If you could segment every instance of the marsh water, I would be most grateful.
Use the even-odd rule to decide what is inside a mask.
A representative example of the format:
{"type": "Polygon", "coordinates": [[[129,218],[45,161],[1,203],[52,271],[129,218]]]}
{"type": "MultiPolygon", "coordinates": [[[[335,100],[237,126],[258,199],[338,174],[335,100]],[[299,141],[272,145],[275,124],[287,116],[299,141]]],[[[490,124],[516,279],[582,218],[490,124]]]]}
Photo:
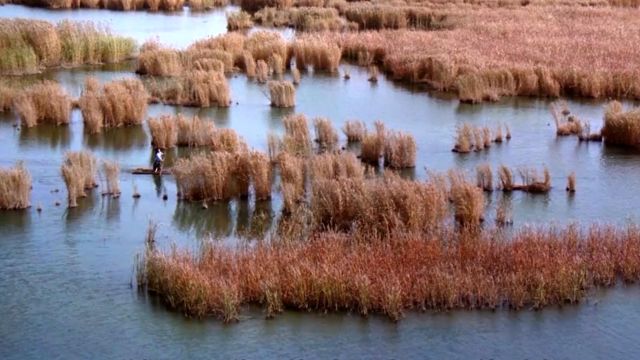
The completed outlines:
{"type": "MultiPolygon", "coordinates": [[[[224,325],[214,320],[190,320],[168,310],[132,287],[134,256],[141,251],[148,220],[159,222],[160,243],[196,248],[200,240],[212,234],[225,239],[247,229],[268,231],[264,224],[278,217],[281,201],[277,192],[271,202],[236,201],[212,204],[205,210],[198,205],[178,202],[172,177],[132,176],[128,170],[150,165],[150,135],[145,127],[110,130],[98,136],[85,135],[80,112],[74,109],[70,126],[19,128],[14,114],[0,114],[0,166],[7,167],[22,159],[33,176],[32,209],[0,213],[0,358],[355,358],[635,358],[640,354],[640,288],[634,286],[596,291],[581,305],[532,311],[409,313],[398,324],[377,316],[365,318],[349,314],[320,314],[289,312],[267,321],[260,309],[246,309],[239,324],[224,325]],[[67,209],[65,188],[58,169],[66,150],[91,149],[99,159],[114,159],[120,163],[122,196],[118,199],[101,197],[98,190],[80,202],[79,208],[67,209]],[[142,198],[131,198],[135,187],[142,198]]],[[[271,109],[265,87],[238,75],[229,78],[233,101],[232,107],[199,109],[150,104],[148,116],[183,112],[209,118],[219,127],[233,128],[254,148],[265,151],[268,132],[282,133],[282,117],[293,112],[330,118],[338,129],[347,119],[360,119],[372,127],[374,120],[383,120],[388,128],[413,133],[418,146],[417,167],[402,175],[423,180],[429,172],[460,168],[473,172],[478,163],[505,164],[512,168],[548,166],[552,176],[553,190],[544,196],[515,193],[505,200],[511,203],[515,228],[531,224],[607,222],[620,224],[638,220],[640,153],[607,147],[599,143],[579,143],[575,137],[556,138],[548,100],[516,98],[480,105],[461,104],[449,94],[434,93],[381,79],[377,84],[368,83],[366,69],[343,63],[341,71],[350,70],[351,80],[324,74],[303,74],[294,110],[271,109]],[[513,139],[482,152],[463,155],[452,153],[456,126],[464,122],[495,127],[500,123],[509,124],[513,139]],[[565,193],[566,176],[574,170],[577,176],[577,192],[572,196],[565,193]]],[[[21,17],[57,21],[65,19],[102,21],[115,32],[133,36],[140,43],[152,37],[176,47],[183,47],[200,38],[226,31],[225,9],[195,15],[186,11],[176,14],[90,10],[54,11],[9,5],[0,7],[0,17],[21,17]]],[[[134,62],[111,66],[52,70],[26,79],[53,79],[60,82],[73,97],[79,96],[86,75],[97,76],[101,81],[136,76],[134,62]]],[[[597,130],[601,125],[603,102],[569,100],[570,110],[597,130]]],[[[497,193],[487,196],[488,216],[503,195],[497,193]]],[[[169,153],[169,161],[186,154],[169,153]]]]}

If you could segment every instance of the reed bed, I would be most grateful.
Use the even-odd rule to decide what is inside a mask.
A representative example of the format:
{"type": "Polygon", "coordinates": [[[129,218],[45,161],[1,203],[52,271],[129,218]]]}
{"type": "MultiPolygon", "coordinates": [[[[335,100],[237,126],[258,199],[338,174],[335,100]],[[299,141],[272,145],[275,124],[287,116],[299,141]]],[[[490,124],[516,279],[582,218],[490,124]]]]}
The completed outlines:
{"type": "Polygon", "coordinates": [[[331,152],[335,150],[338,144],[338,133],[334,128],[331,122],[328,118],[323,118],[322,117],[314,119],[315,140],[319,147],[321,151],[327,151],[331,152]]]}
{"type": "Polygon", "coordinates": [[[349,120],[351,121],[346,121],[342,129],[343,132],[347,138],[347,141],[351,143],[357,143],[362,141],[365,135],[366,131],[366,126],[364,122],[355,120],[349,120]]]}
{"type": "Polygon", "coordinates": [[[184,250],[162,251],[150,245],[138,265],[138,285],[151,293],[156,294],[169,306],[190,317],[214,316],[226,322],[238,320],[242,305],[253,304],[263,306],[266,316],[271,317],[284,310],[317,311],[347,311],[363,315],[378,313],[388,316],[391,320],[400,320],[406,311],[473,309],[539,309],[550,306],[580,303],[594,288],[615,286],[619,282],[636,283],[640,275],[640,232],[632,225],[621,228],[601,225],[584,230],[569,226],[561,228],[546,227],[530,228],[519,231],[510,238],[500,232],[488,231],[477,233],[451,231],[425,235],[397,233],[388,242],[352,242],[347,235],[328,232],[316,235],[303,242],[261,242],[253,246],[228,247],[211,242],[195,253],[184,250]]]}
{"type": "Polygon", "coordinates": [[[355,28],[355,24],[349,24],[345,19],[341,18],[338,11],[334,8],[311,6],[302,6],[298,7],[279,9],[271,7],[267,7],[260,10],[253,14],[253,20],[257,23],[263,26],[276,27],[288,27],[293,28],[299,31],[313,32],[328,31],[340,31],[355,28]]]}
{"type": "Polygon", "coordinates": [[[136,49],[134,39],[112,35],[107,28],[101,28],[90,22],[80,22],[62,21],[57,26],[45,21],[20,19],[0,19],[0,70],[0,74],[7,75],[18,75],[38,72],[45,68],[63,66],[76,66],[88,64],[115,63],[132,57],[136,49]]]}
{"type": "Polygon", "coordinates": [[[188,73],[183,77],[170,79],[162,82],[158,81],[152,81],[149,85],[150,94],[165,104],[199,107],[208,107],[212,106],[225,107],[229,107],[231,103],[231,95],[229,86],[226,78],[221,71],[196,70],[188,73]]]}
{"type": "Polygon", "coordinates": [[[13,168],[0,168],[0,210],[9,210],[24,209],[30,207],[30,195],[32,184],[32,179],[28,170],[22,162],[18,162],[13,168]]]}
{"type": "Polygon", "coordinates": [[[630,147],[640,147],[640,108],[634,108],[624,112],[622,104],[614,100],[608,104],[605,110],[604,123],[601,133],[606,144],[630,147]]]}
{"type": "Polygon", "coordinates": [[[344,33],[326,33],[322,36],[329,42],[337,40],[342,49],[344,57],[355,61],[367,59],[377,64],[394,79],[428,84],[435,89],[456,92],[461,100],[472,102],[498,99],[503,96],[579,96],[593,98],[640,98],[640,82],[637,69],[630,65],[638,62],[640,51],[630,50],[616,39],[625,38],[627,44],[640,44],[639,25],[635,22],[636,10],[606,7],[560,6],[551,11],[546,7],[495,8],[453,8],[450,12],[457,20],[452,30],[423,32],[404,30],[391,30],[344,33]],[[626,24],[619,29],[606,24],[626,24]],[[575,38],[586,39],[582,42],[574,42],[575,38]]]}
{"type": "Polygon", "coordinates": [[[175,147],[178,141],[178,122],[175,116],[163,115],[156,118],[148,118],[148,124],[152,139],[152,146],[156,148],[167,149],[175,147]]]}
{"type": "Polygon", "coordinates": [[[114,197],[119,197],[121,192],[119,179],[120,169],[119,164],[115,161],[103,161],[102,171],[106,180],[106,188],[102,195],[111,195],[114,197]]]}
{"type": "Polygon", "coordinates": [[[296,90],[294,86],[291,82],[287,81],[270,81],[268,84],[270,94],[271,106],[282,108],[289,108],[295,106],[295,100],[296,90]]]}
{"type": "Polygon", "coordinates": [[[124,79],[111,81],[100,86],[97,79],[90,77],[85,80],[85,87],[79,100],[79,104],[87,131],[91,133],[100,133],[103,128],[111,128],[127,126],[136,126],[142,124],[147,107],[148,95],[141,81],[136,79],[124,79]]]}
{"type": "Polygon", "coordinates": [[[65,159],[61,167],[61,173],[67,189],[68,195],[68,205],[70,208],[77,207],[77,198],[87,197],[86,190],[91,190],[97,186],[96,178],[97,176],[97,160],[91,152],[87,151],[80,151],[76,152],[66,152],[65,159]]]}
{"type": "Polygon", "coordinates": [[[69,123],[71,110],[71,102],[70,98],[60,84],[50,81],[44,81],[30,86],[18,93],[13,100],[14,110],[19,117],[23,126],[28,127],[32,127],[41,124],[65,125],[69,123]]]}
{"type": "Polygon", "coordinates": [[[7,3],[19,4],[28,6],[41,7],[51,9],[74,9],[78,8],[101,9],[105,9],[123,11],[176,12],[182,10],[184,5],[188,5],[193,12],[210,10],[216,7],[220,7],[228,5],[230,1],[224,0],[191,0],[187,2],[183,0],[140,0],[132,1],[110,0],[101,0],[75,1],[67,0],[63,1],[53,0],[41,0],[37,1],[27,0],[8,0],[7,3]]]}

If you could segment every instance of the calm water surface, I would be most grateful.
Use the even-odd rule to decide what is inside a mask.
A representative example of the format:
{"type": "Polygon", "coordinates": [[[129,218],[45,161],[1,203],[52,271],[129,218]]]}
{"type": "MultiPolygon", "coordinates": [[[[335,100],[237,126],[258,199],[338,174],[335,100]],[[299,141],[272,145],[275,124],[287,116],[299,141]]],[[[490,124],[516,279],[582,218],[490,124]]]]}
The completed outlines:
{"type": "MultiPolygon", "coordinates": [[[[198,204],[177,203],[175,183],[171,177],[132,176],[127,170],[149,164],[151,152],[147,127],[112,130],[96,137],[84,134],[80,111],[74,111],[69,127],[16,128],[13,114],[0,114],[0,166],[9,166],[22,159],[33,175],[32,209],[0,213],[0,358],[268,358],[506,358],[510,359],[637,358],[640,354],[640,288],[632,286],[595,292],[581,305],[540,311],[496,312],[408,313],[405,319],[395,325],[383,317],[364,318],[347,314],[322,315],[290,312],[267,322],[259,309],[245,309],[241,323],[225,326],[213,320],[193,321],[169,311],[131,287],[134,257],[142,250],[147,221],[152,219],[160,223],[160,242],[193,248],[209,233],[224,237],[253,227],[263,231],[261,224],[278,216],[281,200],[277,194],[271,202],[259,203],[240,201],[213,205],[203,211],[198,204]],[[64,207],[66,194],[58,169],[66,150],[91,149],[100,158],[120,161],[122,197],[116,200],[101,197],[96,191],[73,210],[64,207]],[[143,196],[137,200],[130,198],[135,187],[143,196]],[[34,207],[41,204],[43,211],[39,214],[34,207]]],[[[383,80],[371,86],[364,70],[343,64],[350,69],[352,80],[318,74],[305,74],[297,92],[297,104],[294,110],[271,109],[264,87],[239,76],[229,78],[234,104],[228,109],[199,109],[150,105],[148,116],[181,112],[208,117],[218,126],[234,128],[252,147],[265,151],[268,132],[282,133],[282,117],[292,111],[331,118],[337,128],[349,119],[361,119],[371,126],[375,120],[383,120],[388,128],[413,133],[418,145],[417,167],[404,175],[424,179],[428,171],[461,168],[472,172],[479,163],[504,164],[513,168],[546,165],[551,171],[554,188],[546,195],[512,194],[511,199],[516,227],[527,223],[608,222],[623,223],[638,217],[640,154],[596,144],[579,144],[575,138],[556,138],[546,100],[508,99],[495,104],[465,105],[445,94],[432,94],[383,80]],[[466,122],[494,127],[499,123],[509,123],[514,138],[485,152],[462,155],[451,153],[456,125],[466,122]],[[577,175],[578,192],[570,197],[564,191],[566,176],[573,170],[577,175]]],[[[130,13],[91,10],[73,11],[50,11],[13,6],[0,7],[0,15],[59,20],[64,18],[106,20],[115,32],[126,33],[141,41],[154,36],[171,45],[182,46],[204,36],[225,32],[224,12],[164,14],[130,13]]],[[[133,76],[134,64],[119,66],[52,71],[36,77],[59,80],[71,95],[79,96],[86,75],[96,76],[102,81],[133,76]]],[[[571,110],[595,129],[600,128],[603,102],[570,101],[571,110]]],[[[501,193],[488,196],[489,215],[501,193]]],[[[183,151],[169,157],[184,156],[183,151]]]]}

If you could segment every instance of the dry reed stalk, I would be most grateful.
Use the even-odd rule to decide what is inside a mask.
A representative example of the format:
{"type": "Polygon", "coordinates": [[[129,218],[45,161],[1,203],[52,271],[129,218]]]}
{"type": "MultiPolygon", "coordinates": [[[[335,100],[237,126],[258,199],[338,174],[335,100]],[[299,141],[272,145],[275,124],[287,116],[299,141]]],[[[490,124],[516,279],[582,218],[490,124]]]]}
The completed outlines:
{"type": "Polygon", "coordinates": [[[489,164],[482,164],[477,166],[476,171],[477,186],[481,189],[489,192],[493,191],[493,177],[491,168],[489,164]]]}
{"type": "Polygon", "coordinates": [[[67,189],[68,195],[68,207],[73,208],[78,206],[77,202],[77,198],[86,196],[84,189],[83,183],[82,170],[79,166],[64,162],[61,168],[61,173],[67,189]]]}
{"type": "Polygon", "coordinates": [[[255,73],[256,80],[260,83],[266,83],[269,76],[269,67],[266,62],[262,60],[258,60],[256,64],[255,73]]]}
{"type": "Polygon", "coordinates": [[[283,145],[282,140],[276,134],[270,133],[268,135],[268,153],[270,161],[274,163],[278,161],[283,145]]]}
{"type": "Polygon", "coordinates": [[[0,210],[5,210],[24,209],[30,207],[30,195],[32,184],[32,180],[29,172],[22,162],[18,162],[13,168],[0,168],[0,210]]]}
{"type": "Polygon", "coordinates": [[[271,164],[268,156],[261,152],[256,151],[252,151],[250,155],[251,177],[255,195],[256,201],[268,200],[271,196],[271,183],[272,179],[271,172],[271,164]]]}
{"type": "Polygon", "coordinates": [[[352,143],[361,142],[366,132],[366,126],[363,121],[351,120],[350,121],[346,121],[342,129],[343,132],[347,138],[347,141],[352,143]]]}
{"type": "Polygon", "coordinates": [[[640,146],[640,108],[634,108],[624,112],[622,104],[616,101],[612,101],[605,107],[604,124],[601,133],[606,144],[632,147],[636,147],[640,146]]]}
{"type": "Polygon", "coordinates": [[[211,146],[215,136],[216,129],[214,123],[205,119],[201,119],[197,116],[190,118],[186,117],[181,114],[174,118],[177,128],[177,134],[176,145],[179,146],[193,147],[202,146],[211,146]]]}
{"type": "Polygon", "coordinates": [[[496,128],[493,140],[496,143],[502,143],[503,141],[503,134],[502,127],[501,125],[497,125],[496,128]]]}
{"type": "Polygon", "coordinates": [[[230,31],[242,30],[251,28],[253,26],[253,22],[250,14],[244,11],[239,11],[235,12],[226,12],[227,24],[227,30],[230,31]]]}
{"type": "Polygon", "coordinates": [[[379,159],[383,154],[386,141],[386,130],[383,123],[380,121],[375,121],[375,133],[365,133],[364,137],[361,144],[361,159],[366,163],[376,166],[379,164],[379,159]]]}
{"type": "Polygon", "coordinates": [[[505,165],[501,165],[498,170],[499,177],[500,181],[500,190],[508,192],[513,190],[515,185],[514,186],[513,174],[511,170],[507,167],[505,165]]]}
{"type": "Polygon", "coordinates": [[[287,213],[292,213],[299,201],[303,198],[305,189],[304,164],[303,160],[300,158],[292,155],[287,152],[283,152],[279,157],[280,175],[282,183],[281,188],[283,199],[283,210],[287,213]]]}
{"type": "Polygon", "coordinates": [[[384,164],[394,169],[411,168],[415,167],[416,155],[416,143],[414,138],[411,134],[392,131],[387,134],[384,145],[384,164]]]}
{"type": "Polygon", "coordinates": [[[285,131],[284,137],[282,143],[282,148],[289,153],[296,156],[306,156],[310,154],[312,148],[307,119],[303,114],[294,114],[286,116],[283,120],[285,131]]]}
{"type": "Polygon", "coordinates": [[[320,117],[315,119],[314,118],[315,141],[317,142],[319,147],[321,151],[327,151],[331,152],[335,150],[338,143],[338,135],[337,131],[333,127],[331,121],[327,118],[320,117]]]}
{"type": "Polygon", "coordinates": [[[281,76],[284,72],[285,71],[285,67],[284,60],[279,54],[275,53],[270,56],[268,60],[268,63],[271,73],[281,76]]]}
{"type": "Polygon", "coordinates": [[[271,105],[275,107],[285,108],[294,107],[295,105],[295,95],[296,91],[294,86],[291,82],[287,81],[270,81],[268,84],[270,95],[271,105]]]}
{"type": "Polygon", "coordinates": [[[256,63],[252,56],[250,52],[246,51],[244,51],[242,55],[242,65],[245,72],[248,78],[255,78],[257,75],[256,63]]]}
{"type": "Polygon", "coordinates": [[[0,112],[7,112],[11,110],[14,99],[16,95],[16,89],[15,89],[0,82],[0,112]]]}
{"type": "Polygon", "coordinates": [[[511,204],[508,199],[503,196],[500,200],[496,208],[496,214],[495,221],[498,226],[505,226],[513,223],[511,212],[511,204]]]}
{"type": "Polygon", "coordinates": [[[485,199],[481,189],[465,179],[462,181],[456,181],[451,183],[451,198],[453,202],[456,221],[463,226],[477,226],[484,220],[484,205],[485,199]]]}
{"type": "Polygon", "coordinates": [[[71,110],[71,100],[60,84],[49,81],[43,81],[20,91],[14,99],[14,110],[19,117],[23,126],[28,127],[32,127],[42,123],[58,125],[65,125],[69,123],[71,110]]]}
{"type": "Polygon", "coordinates": [[[575,172],[572,172],[568,177],[566,191],[573,193],[576,191],[576,176],[575,172]]]}
{"type": "Polygon", "coordinates": [[[304,71],[311,67],[316,71],[325,71],[333,73],[337,72],[342,54],[340,47],[335,43],[329,42],[317,36],[305,36],[295,40],[292,45],[292,51],[296,62],[296,66],[299,70],[304,71]]]}
{"type": "Polygon", "coordinates": [[[177,122],[175,117],[167,115],[163,115],[156,118],[148,118],[148,124],[152,139],[152,146],[156,148],[167,149],[177,146],[178,136],[177,122]]]}
{"type": "Polygon", "coordinates": [[[118,198],[121,192],[120,189],[119,177],[120,169],[119,164],[115,161],[103,161],[103,165],[102,169],[107,183],[106,191],[102,193],[111,195],[118,198]]]}
{"type": "Polygon", "coordinates": [[[292,83],[295,85],[299,85],[301,80],[301,76],[300,72],[297,68],[293,68],[291,69],[292,79],[292,83]]]}
{"type": "Polygon", "coordinates": [[[379,72],[378,67],[374,65],[369,67],[369,74],[368,81],[374,83],[376,83],[378,80],[379,72]]]}
{"type": "Polygon", "coordinates": [[[570,114],[566,101],[558,101],[551,104],[550,109],[553,116],[556,127],[556,134],[559,136],[580,135],[583,131],[583,126],[581,121],[574,116],[570,114]]]}
{"type": "Polygon", "coordinates": [[[90,133],[98,133],[102,131],[102,128],[110,128],[128,126],[134,126],[142,124],[146,112],[148,95],[141,81],[136,79],[127,79],[115,80],[105,84],[101,88],[95,78],[87,78],[85,81],[85,88],[79,100],[79,105],[83,115],[86,127],[90,133]]]}

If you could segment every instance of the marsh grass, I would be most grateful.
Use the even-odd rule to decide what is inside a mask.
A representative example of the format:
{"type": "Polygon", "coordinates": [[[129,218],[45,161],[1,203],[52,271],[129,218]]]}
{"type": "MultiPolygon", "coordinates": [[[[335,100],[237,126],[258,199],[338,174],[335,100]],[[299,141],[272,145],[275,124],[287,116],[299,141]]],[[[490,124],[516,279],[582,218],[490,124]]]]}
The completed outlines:
{"type": "Polygon", "coordinates": [[[7,210],[24,209],[30,207],[30,195],[32,184],[32,179],[29,172],[22,162],[18,162],[13,168],[0,168],[0,210],[7,210]]]}

